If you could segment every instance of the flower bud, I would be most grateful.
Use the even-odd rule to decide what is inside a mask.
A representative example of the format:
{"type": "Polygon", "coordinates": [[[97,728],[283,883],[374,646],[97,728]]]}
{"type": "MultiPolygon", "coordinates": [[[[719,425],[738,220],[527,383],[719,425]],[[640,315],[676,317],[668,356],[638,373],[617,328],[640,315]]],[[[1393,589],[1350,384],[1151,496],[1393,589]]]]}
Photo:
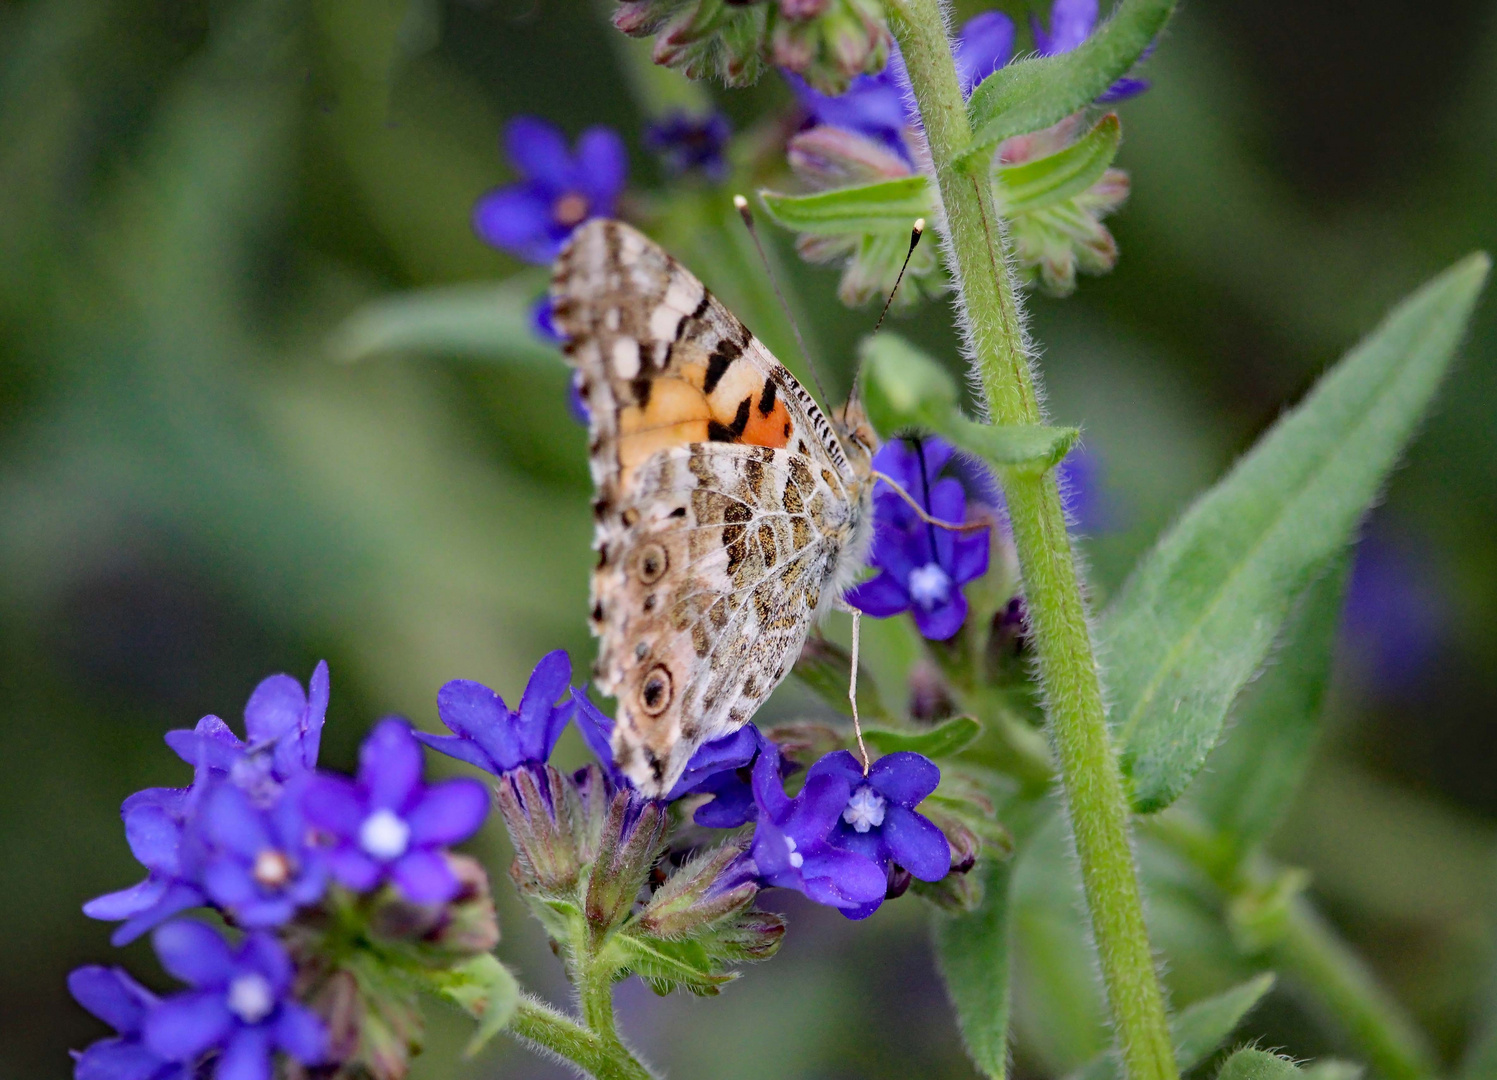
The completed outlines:
{"type": "Polygon", "coordinates": [[[668,815],[662,802],[641,799],[633,791],[619,790],[614,794],[602,832],[597,854],[589,873],[585,898],[585,913],[594,934],[599,939],[622,921],[632,908],[662,851],[668,815]]]}
{"type": "MultiPolygon", "coordinates": [[[[322,954],[298,957],[297,993],[323,1020],[329,1032],[330,1059],[340,1063],[334,1076],[364,1078],[368,1080],[403,1080],[409,1069],[410,1058],[421,1051],[424,1037],[424,1023],[418,999],[405,976],[382,967],[372,956],[364,955],[355,966],[332,966],[332,959],[322,954]]],[[[308,1070],[293,1061],[287,1062],[287,1080],[306,1080],[310,1076],[329,1076],[324,1067],[308,1070]]]]}
{"type": "Polygon", "coordinates": [[[696,855],[674,872],[653,894],[637,921],[641,931],[657,937],[675,940],[691,936],[737,912],[751,902],[758,891],[753,864],[747,857],[748,840],[736,840],[696,855]]]}
{"type": "Polygon", "coordinates": [[[552,766],[523,766],[504,773],[496,787],[496,802],[516,850],[516,861],[510,872],[520,890],[529,895],[561,896],[575,889],[584,862],[578,833],[585,816],[576,788],[552,766]]]}
{"type": "Polygon", "coordinates": [[[469,857],[447,853],[446,858],[460,884],[458,893],[446,904],[428,905],[411,903],[395,890],[387,890],[381,894],[369,916],[370,930],[382,939],[411,942],[422,959],[436,966],[447,966],[454,961],[490,951],[499,942],[500,934],[486,873],[477,861],[469,857]]]}
{"type": "Polygon", "coordinates": [[[767,960],[777,952],[786,929],[784,918],[773,912],[751,908],[741,912],[715,929],[712,935],[716,953],[726,959],[751,962],[767,960]]]}

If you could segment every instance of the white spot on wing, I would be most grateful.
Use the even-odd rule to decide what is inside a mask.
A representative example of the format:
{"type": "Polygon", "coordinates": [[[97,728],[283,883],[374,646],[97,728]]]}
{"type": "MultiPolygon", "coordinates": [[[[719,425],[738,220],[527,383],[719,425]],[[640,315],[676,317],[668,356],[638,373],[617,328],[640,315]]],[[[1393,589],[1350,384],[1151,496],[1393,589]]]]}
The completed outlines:
{"type": "Polygon", "coordinates": [[[677,310],[683,315],[687,315],[694,311],[703,298],[704,289],[701,283],[682,275],[675,278],[671,282],[663,302],[668,306],[677,310]]]}
{"type": "Polygon", "coordinates": [[[640,352],[638,343],[631,338],[622,337],[615,340],[612,350],[612,362],[617,376],[622,379],[632,379],[639,374],[640,366],[640,352]]]}
{"type": "Polygon", "coordinates": [[[670,341],[674,340],[681,321],[683,317],[681,313],[667,304],[663,304],[655,308],[650,319],[649,329],[652,337],[661,341],[670,341]]]}

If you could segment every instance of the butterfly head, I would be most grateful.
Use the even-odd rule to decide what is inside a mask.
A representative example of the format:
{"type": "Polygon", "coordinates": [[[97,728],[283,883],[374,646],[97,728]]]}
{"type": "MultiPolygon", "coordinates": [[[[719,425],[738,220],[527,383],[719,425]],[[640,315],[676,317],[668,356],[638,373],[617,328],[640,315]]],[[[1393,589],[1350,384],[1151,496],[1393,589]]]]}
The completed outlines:
{"type": "Polygon", "coordinates": [[[872,459],[879,446],[879,440],[869,420],[859,397],[854,393],[843,407],[832,411],[833,425],[853,468],[859,476],[866,476],[872,471],[872,459]]]}

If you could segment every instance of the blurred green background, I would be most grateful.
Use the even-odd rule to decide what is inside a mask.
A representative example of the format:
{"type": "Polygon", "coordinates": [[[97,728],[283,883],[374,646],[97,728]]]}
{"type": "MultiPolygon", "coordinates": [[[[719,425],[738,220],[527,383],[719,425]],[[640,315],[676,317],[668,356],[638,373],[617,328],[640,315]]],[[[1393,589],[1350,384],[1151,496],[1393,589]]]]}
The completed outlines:
{"type": "MultiPolygon", "coordinates": [[[[584,617],[590,531],[583,434],[566,416],[564,368],[542,356],[511,366],[427,355],[335,364],[328,340],[360,305],[407,288],[500,279],[518,268],[469,233],[473,199],[508,178],[496,144],[503,119],[527,111],[564,125],[615,124],[630,142],[636,191],[659,185],[601,8],[576,0],[4,0],[0,5],[0,1076],[70,1076],[66,1053],[103,1033],[65,994],[64,973],[81,962],[121,962],[165,985],[143,942],[117,954],[78,905],[141,876],[123,841],[117,806],[139,787],[187,781],[160,735],[212,711],[233,722],[261,676],[330,660],[334,690],[323,762],[347,768],[366,725],[386,711],[435,725],[435,690],[446,678],[476,677],[513,696],[539,654],[561,644],[590,661],[584,617]]],[[[1155,88],[1121,108],[1134,197],[1112,221],[1123,254],[1115,274],[1032,308],[1055,416],[1084,425],[1104,507],[1085,544],[1098,603],[1162,526],[1400,295],[1468,250],[1497,241],[1497,7],[1479,0],[1196,0],[1185,5],[1147,68],[1155,88]]],[[[1489,977],[1497,863],[1497,307],[1488,304],[1435,414],[1375,514],[1320,756],[1275,852],[1312,872],[1315,897],[1452,1061],[1489,977]]],[[[783,953],[714,1000],[656,999],[635,983],[620,988],[623,1025],[647,1055],[678,1077],[969,1077],[924,940],[924,909],[907,899],[860,926],[780,897],[793,922],[783,953]]],[[[1020,868],[1018,1076],[1060,1074],[1106,1043],[1058,831],[1047,859],[1020,868]]],[[[1155,930],[1179,1002],[1234,979],[1222,931],[1149,848],[1155,930]]],[[[777,236],[784,268],[841,383],[872,314],[837,307],[834,271],[800,266],[777,236]]],[[[472,1063],[459,1057],[467,1023],[436,1006],[418,1076],[565,1076],[502,1039],[472,1063]]],[[[492,824],[477,846],[497,875],[506,958],[538,993],[565,1002],[559,966],[508,893],[506,845],[492,824]]],[[[1287,983],[1257,1012],[1250,1029],[1300,1057],[1348,1050],[1287,983]]],[[[739,126],[790,103],[783,84],[717,95],[739,126]]],[[[899,325],[956,364],[947,308],[937,303],[899,325]]],[[[887,693],[899,694],[902,630],[888,627],[873,650],[887,693]]],[[[765,714],[802,714],[810,699],[785,687],[765,714]]],[[[691,259],[712,284],[711,251],[691,259]]]]}

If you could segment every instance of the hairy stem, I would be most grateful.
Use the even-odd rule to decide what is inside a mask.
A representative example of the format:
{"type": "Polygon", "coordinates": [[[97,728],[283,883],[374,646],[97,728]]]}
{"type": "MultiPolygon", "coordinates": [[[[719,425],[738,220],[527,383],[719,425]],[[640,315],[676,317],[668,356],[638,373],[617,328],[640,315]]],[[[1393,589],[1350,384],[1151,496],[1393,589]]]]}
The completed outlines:
{"type": "MultiPolygon", "coordinates": [[[[1016,471],[1003,479],[1047,704],[1049,729],[1062,779],[1096,945],[1120,1049],[1130,1080],[1173,1080],[1178,1075],[1161,990],[1148,938],[1129,832],[1129,804],[1106,724],[1101,688],[1073,556],[1054,475],[1023,475],[1016,471]]],[[[1005,261],[1005,238],[988,177],[964,171],[956,164],[972,136],[939,0],[891,0],[892,26],[902,51],[929,144],[944,211],[948,255],[965,317],[975,365],[995,423],[1032,424],[1042,420],[1014,283],[1005,261]]]]}
{"type": "Polygon", "coordinates": [[[558,1055],[573,1063],[598,1080],[653,1080],[652,1074],[625,1052],[621,1053],[595,1032],[588,1030],[554,1009],[526,995],[521,1000],[509,1029],[518,1037],[558,1055]]]}

